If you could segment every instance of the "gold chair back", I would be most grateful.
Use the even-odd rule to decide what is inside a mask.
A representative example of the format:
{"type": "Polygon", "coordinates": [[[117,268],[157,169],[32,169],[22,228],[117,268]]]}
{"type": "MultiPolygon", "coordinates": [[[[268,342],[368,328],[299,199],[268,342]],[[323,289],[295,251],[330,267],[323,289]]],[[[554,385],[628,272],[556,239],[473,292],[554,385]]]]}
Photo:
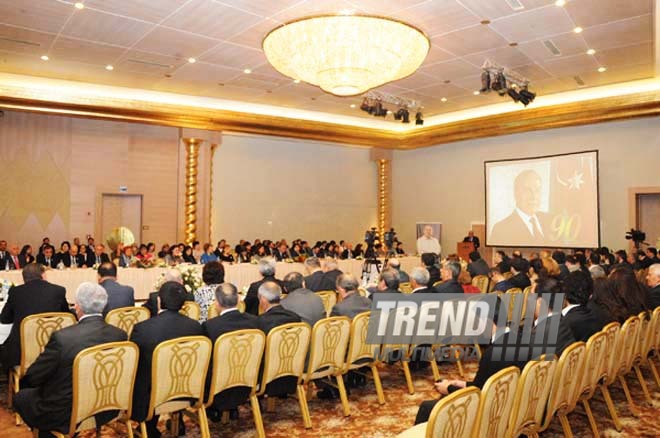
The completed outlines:
{"type": "Polygon", "coordinates": [[[455,392],[448,396],[441,399],[435,406],[430,415],[426,430],[426,438],[471,438],[475,429],[480,396],[480,390],[475,387],[468,387],[455,392]]]}
{"type": "Polygon", "coordinates": [[[217,307],[214,301],[208,308],[207,313],[207,320],[209,320],[218,316],[219,316],[218,308],[217,307]]]}
{"type": "Polygon", "coordinates": [[[368,292],[365,288],[361,287],[358,288],[358,292],[361,296],[365,297],[368,297],[368,292]]]}
{"type": "Polygon", "coordinates": [[[477,287],[482,293],[487,293],[489,288],[489,284],[490,280],[488,276],[484,275],[478,275],[473,278],[472,279],[472,285],[477,287]]]}
{"type": "Polygon", "coordinates": [[[311,335],[311,329],[309,325],[301,322],[297,323],[284,324],[271,330],[268,335],[266,341],[264,366],[260,386],[260,390],[258,396],[264,394],[268,383],[278,378],[286,376],[295,376],[301,381],[303,376],[306,357],[311,335]]]}
{"type": "Polygon", "coordinates": [[[413,289],[411,283],[409,282],[403,282],[402,284],[401,282],[399,287],[402,293],[408,294],[412,293],[413,289]]]}
{"type": "Polygon", "coordinates": [[[188,317],[194,320],[199,321],[201,313],[201,309],[198,303],[191,301],[185,301],[179,313],[188,317]]]}
{"type": "Polygon", "coordinates": [[[624,375],[630,372],[632,369],[634,359],[637,352],[636,345],[638,341],[641,324],[639,317],[635,315],[627,319],[622,326],[619,335],[619,343],[617,351],[618,363],[615,371],[617,375],[624,375]]]}
{"type": "Polygon", "coordinates": [[[551,387],[547,410],[542,428],[542,430],[546,430],[549,426],[555,414],[561,418],[568,414],[574,409],[580,394],[580,386],[584,369],[586,354],[586,344],[583,342],[575,342],[564,350],[557,363],[554,380],[551,387]]]}
{"type": "Polygon", "coordinates": [[[222,335],[216,340],[213,355],[213,362],[210,392],[206,405],[209,406],[213,401],[215,395],[230,388],[239,387],[252,387],[255,394],[259,375],[259,369],[263,355],[266,337],[262,331],[257,329],[247,329],[230,332],[222,335]]]}
{"type": "Polygon", "coordinates": [[[582,382],[579,390],[580,398],[585,399],[590,399],[593,395],[603,375],[603,364],[606,360],[606,356],[608,348],[608,338],[606,332],[600,331],[590,337],[586,344],[586,350],[585,369],[583,375],[582,382]]]}
{"type": "Polygon", "coordinates": [[[550,391],[550,387],[554,384],[553,380],[555,372],[556,360],[535,360],[527,363],[522,372],[517,387],[509,422],[509,427],[506,437],[517,437],[522,434],[533,435],[537,434],[540,429],[550,391]]]}
{"type": "Polygon", "coordinates": [[[334,291],[320,291],[315,293],[321,298],[326,314],[326,318],[331,314],[332,309],[337,302],[337,293],[334,291]]]}
{"type": "Polygon", "coordinates": [[[338,375],[342,373],[345,365],[346,352],[348,345],[351,325],[350,320],[346,317],[333,317],[320,320],[314,326],[312,330],[311,337],[310,352],[308,361],[307,372],[305,375],[305,382],[325,377],[338,375]]]}
{"type": "Polygon", "coordinates": [[[503,274],[502,272],[503,277],[507,280],[511,278],[514,275],[510,272],[504,272],[503,274]]]}
{"type": "Polygon", "coordinates": [[[188,336],[174,339],[160,343],[154,351],[152,362],[152,386],[149,411],[147,421],[155,415],[179,411],[191,406],[197,408],[201,407],[203,402],[205,381],[212,350],[211,341],[205,336],[188,336]],[[194,400],[176,400],[184,398],[194,400]]]}
{"type": "Polygon", "coordinates": [[[473,434],[474,438],[485,437],[504,437],[506,432],[520,374],[519,368],[513,366],[504,369],[491,376],[485,384],[481,392],[481,397],[477,419],[478,423],[473,434]]]}
{"type": "Polygon", "coordinates": [[[22,377],[30,366],[44,350],[53,332],[60,330],[63,328],[71,326],[77,323],[75,316],[67,312],[54,312],[50,313],[43,313],[31,315],[26,317],[21,321],[20,330],[21,356],[19,375],[22,377]]]}
{"type": "Polygon", "coordinates": [[[618,358],[619,337],[621,324],[617,322],[613,322],[606,325],[601,331],[605,333],[607,340],[607,346],[604,360],[601,367],[601,377],[605,377],[605,384],[610,385],[616,378],[617,367],[619,356],[618,358]]]}
{"type": "Polygon", "coordinates": [[[99,413],[114,410],[118,410],[129,419],[131,414],[133,389],[138,364],[139,350],[136,344],[128,341],[97,345],[83,350],[77,354],[73,366],[73,398],[71,419],[69,435],[73,436],[77,431],[97,426],[93,416],[99,413]]]}
{"type": "MultiPolygon", "coordinates": [[[[523,291],[519,288],[511,288],[505,292],[510,298],[508,312],[508,321],[512,321],[514,316],[515,306],[516,302],[520,296],[523,296],[523,291]]],[[[524,315],[524,302],[521,310],[521,314],[524,315]]]]}
{"type": "Polygon", "coordinates": [[[638,337],[638,341],[636,344],[636,350],[634,360],[638,361],[643,358],[647,358],[649,353],[652,348],[653,336],[653,330],[652,321],[649,317],[648,313],[644,311],[639,313],[638,315],[640,322],[640,327],[638,337]]]}
{"type": "Polygon", "coordinates": [[[660,306],[653,311],[651,319],[652,327],[653,332],[651,342],[651,349],[657,353],[655,354],[660,353],[660,306]]]}
{"type": "Polygon", "coordinates": [[[239,301],[237,305],[237,310],[238,308],[239,312],[244,313],[246,308],[245,303],[243,299],[239,299],[239,301]]]}
{"type": "Polygon", "coordinates": [[[370,316],[370,312],[364,312],[355,316],[351,324],[350,337],[345,366],[345,371],[361,368],[364,365],[372,362],[379,347],[377,344],[367,344],[366,340],[369,320],[370,316]]]}
{"type": "Polygon", "coordinates": [[[145,321],[150,318],[150,313],[148,309],[144,307],[124,307],[111,310],[105,317],[105,322],[110,325],[114,326],[123,330],[130,336],[135,325],[140,322],[145,321]]]}

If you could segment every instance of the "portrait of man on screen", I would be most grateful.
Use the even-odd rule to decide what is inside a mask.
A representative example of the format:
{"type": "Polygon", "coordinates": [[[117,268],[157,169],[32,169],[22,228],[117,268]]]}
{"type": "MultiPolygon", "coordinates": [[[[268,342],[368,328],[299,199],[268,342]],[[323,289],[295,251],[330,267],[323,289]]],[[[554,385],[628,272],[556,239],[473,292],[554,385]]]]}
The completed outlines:
{"type": "Polygon", "coordinates": [[[515,207],[509,215],[495,224],[492,229],[490,240],[497,243],[520,244],[532,246],[541,246],[548,243],[550,239],[550,214],[540,211],[543,190],[541,177],[536,171],[527,169],[521,172],[516,176],[513,186],[515,203],[515,207]]]}

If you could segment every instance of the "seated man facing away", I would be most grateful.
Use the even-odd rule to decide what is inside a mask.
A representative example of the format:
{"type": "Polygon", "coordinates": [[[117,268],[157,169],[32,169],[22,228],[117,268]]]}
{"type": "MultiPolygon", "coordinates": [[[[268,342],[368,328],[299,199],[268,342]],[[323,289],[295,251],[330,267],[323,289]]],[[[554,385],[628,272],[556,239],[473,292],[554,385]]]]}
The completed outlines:
{"type": "Polygon", "coordinates": [[[21,323],[24,318],[34,314],[50,312],[68,312],[69,308],[66,298],[66,290],[61,286],[49,283],[44,278],[45,267],[38,263],[33,263],[23,267],[22,274],[24,284],[12,287],[9,291],[8,298],[0,315],[0,323],[5,324],[12,324],[11,331],[3,346],[2,361],[5,371],[9,370],[15,366],[20,364],[21,356],[20,329],[21,323]]]}
{"type": "Polygon", "coordinates": [[[259,272],[262,276],[262,279],[251,284],[245,297],[245,312],[255,315],[258,315],[259,303],[258,291],[261,285],[267,282],[274,282],[282,289],[284,286],[282,282],[275,278],[276,270],[276,260],[271,257],[264,257],[258,261],[258,268],[259,272]]]}
{"type": "MultiPolygon", "coordinates": [[[[75,310],[80,323],[53,333],[43,352],[30,367],[20,383],[21,389],[15,397],[13,405],[28,426],[39,429],[39,437],[51,437],[50,431],[68,432],[72,407],[73,363],[76,356],[83,349],[109,342],[126,341],[127,335],[123,330],[106,324],[102,316],[102,312],[107,302],[107,293],[100,285],[84,282],[77,288],[75,310]]],[[[96,415],[97,425],[116,417],[116,411],[96,415]]]]}
{"type": "Polygon", "coordinates": [[[385,268],[381,273],[379,277],[379,281],[377,285],[376,293],[400,293],[399,286],[400,286],[399,273],[395,270],[391,268],[385,268]]]}
{"type": "Polygon", "coordinates": [[[469,254],[470,263],[468,265],[467,270],[470,274],[471,277],[475,277],[479,275],[488,275],[489,271],[489,267],[487,263],[481,256],[479,252],[475,250],[469,254]]]}
{"type": "Polygon", "coordinates": [[[395,270],[399,273],[400,281],[402,283],[406,283],[410,282],[410,278],[408,274],[405,271],[401,270],[400,262],[398,259],[394,258],[388,261],[387,266],[395,270]]]}
{"type": "Polygon", "coordinates": [[[331,316],[345,316],[352,320],[357,315],[371,310],[371,300],[365,297],[361,296],[358,290],[359,283],[356,277],[350,273],[346,273],[337,278],[337,291],[341,297],[341,301],[335,304],[331,312],[331,316]]]}
{"type": "Polygon", "coordinates": [[[338,263],[336,259],[328,257],[324,260],[323,265],[323,270],[324,272],[320,287],[322,291],[329,290],[335,290],[336,286],[336,281],[338,277],[343,273],[338,267],[338,263]]]}
{"type": "Polygon", "coordinates": [[[303,276],[297,272],[291,272],[284,277],[284,282],[286,286],[288,293],[287,297],[281,301],[282,307],[300,316],[303,321],[307,323],[312,327],[321,319],[326,317],[325,309],[322,299],[316,294],[305,287],[303,276]]]}
{"type": "Polygon", "coordinates": [[[438,293],[456,293],[460,294],[464,293],[462,286],[458,282],[458,277],[461,271],[461,265],[457,262],[447,262],[441,267],[440,272],[443,282],[435,288],[438,293]]]}
{"type": "Polygon", "coordinates": [[[304,263],[306,269],[309,275],[304,278],[306,287],[314,292],[321,291],[323,276],[324,274],[320,262],[318,258],[313,256],[306,259],[304,263]]]}
{"type": "MultiPolygon", "coordinates": [[[[158,307],[160,311],[156,316],[135,325],[130,340],[138,345],[140,354],[133,395],[133,402],[132,419],[138,422],[143,422],[147,418],[151,391],[152,356],[157,346],[162,342],[181,337],[203,335],[203,328],[198,322],[179,313],[186,296],[186,291],[183,285],[177,282],[170,281],[163,284],[158,292],[158,307]]],[[[158,415],[154,415],[152,419],[146,422],[148,437],[160,437],[160,433],[157,427],[158,415]]],[[[180,433],[185,434],[182,420],[179,427],[180,433]]]]}
{"type": "Polygon", "coordinates": [[[501,271],[499,267],[494,267],[490,269],[490,278],[491,284],[494,284],[492,292],[505,292],[514,287],[504,276],[501,271]]]}
{"type": "Polygon", "coordinates": [[[565,294],[565,306],[562,311],[562,319],[570,328],[576,340],[586,342],[592,335],[601,330],[608,322],[597,313],[591,310],[587,305],[590,297],[593,291],[593,282],[590,276],[582,271],[576,271],[570,273],[563,282],[563,291],[565,294]]]}
{"type": "Polygon", "coordinates": [[[513,288],[518,288],[524,291],[525,287],[531,286],[531,282],[529,277],[527,274],[530,265],[528,261],[521,257],[514,257],[511,261],[511,269],[512,277],[508,280],[513,288]]]}
{"type": "Polygon", "coordinates": [[[422,267],[416,267],[411,270],[410,279],[411,285],[413,289],[412,293],[436,293],[436,289],[428,287],[430,275],[427,269],[422,267]]]}
{"type": "Polygon", "coordinates": [[[272,329],[281,325],[292,323],[301,322],[301,317],[289,310],[281,306],[280,302],[282,290],[279,284],[270,281],[264,283],[259,287],[258,294],[260,315],[257,320],[259,328],[267,335],[272,329]]]}
{"type": "MultiPolygon", "coordinates": [[[[158,298],[159,292],[155,291],[150,293],[148,299],[142,306],[146,308],[150,311],[151,317],[157,316],[159,310],[158,303],[158,298]]],[[[178,269],[172,268],[166,271],[162,281],[162,285],[168,282],[175,282],[183,285],[183,279],[181,273],[178,269]]],[[[194,294],[186,292],[184,301],[194,301],[194,294]]]]}
{"type": "Polygon", "coordinates": [[[122,285],[117,282],[117,268],[115,264],[111,262],[105,262],[100,265],[98,269],[98,282],[106,291],[108,295],[108,301],[103,313],[105,316],[111,310],[123,307],[131,307],[135,305],[134,294],[134,289],[130,286],[122,285]]]}

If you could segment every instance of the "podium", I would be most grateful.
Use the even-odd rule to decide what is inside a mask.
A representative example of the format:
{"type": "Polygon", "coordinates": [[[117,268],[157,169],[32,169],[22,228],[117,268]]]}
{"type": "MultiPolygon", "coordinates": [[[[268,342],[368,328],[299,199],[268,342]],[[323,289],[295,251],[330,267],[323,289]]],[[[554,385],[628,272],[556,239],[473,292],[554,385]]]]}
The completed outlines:
{"type": "Polygon", "coordinates": [[[464,260],[469,262],[469,254],[474,251],[474,244],[471,242],[458,242],[456,252],[459,257],[464,260]]]}

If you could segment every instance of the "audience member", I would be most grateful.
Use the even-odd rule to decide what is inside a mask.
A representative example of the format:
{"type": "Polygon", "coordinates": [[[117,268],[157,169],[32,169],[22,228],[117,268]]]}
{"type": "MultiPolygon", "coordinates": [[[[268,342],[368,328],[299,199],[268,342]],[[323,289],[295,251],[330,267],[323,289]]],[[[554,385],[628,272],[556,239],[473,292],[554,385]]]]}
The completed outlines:
{"type": "Polygon", "coordinates": [[[410,277],[410,282],[413,289],[412,293],[436,293],[437,291],[433,288],[428,287],[430,276],[428,270],[422,267],[414,267],[411,272],[410,277]]]}
{"type": "Polygon", "coordinates": [[[262,279],[251,284],[246,295],[245,300],[246,312],[254,315],[258,315],[260,301],[258,296],[258,292],[261,285],[267,282],[275,282],[282,290],[284,287],[283,283],[279,280],[275,278],[276,268],[276,262],[274,258],[270,257],[265,257],[258,261],[258,268],[259,272],[262,276],[262,279]]]}
{"type": "Polygon", "coordinates": [[[649,295],[649,310],[653,311],[655,309],[660,306],[660,264],[657,263],[650,266],[646,279],[648,287],[650,288],[649,295]]]}
{"type": "Polygon", "coordinates": [[[436,282],[440,281],[440,271],[437,265],[437,256],[432,253],[425,253],[421,255],[421,260],[424,267],[428,270],[430,278],[428,283],[430,287],[434,287],[436,282]]]}
{"type": "MultiPolygon", "coordinates": [[[[183,285],[183,279],[181,273],[178,269],[173,268],[167,270],[163,276],[162,280],[161,285],[168,282],[175,282],[179,284],[183,285]]],[[[149,293],[149,297],[143,306],[149,310],[152,317],[156,316],[159,310],[158,301],[158,291],[149,293]]],[[[186,292],[184,301],[194,301],[194,294],[186,292]]]]}
{"type": "Polygon", "coordinates": [[[398,271],[390,268],[385,268],[380,274],[377,287],[377,293],[400,293],[399,287],[400,283],[398,271]]]}
{"type": "Polygon", "coordinates": [[[447,262],[442,267],[440,271],[442,283],[435,288],[438,293],[449,293],[460,294],[464,293],[462,288],[458,281],[458,277],[461,271],[461,265],[457,262],[447,262]]]}
{"type": "Polygon", "coordinates": [[[497,267],[501,273],[505,273],[510,272],[510,260],[504,251],[496,250],[494,257],[495,267],[497,267]]]}
{"type": "Polygon", "coordinates": [[[57,265],[56,258],[54,254],[54,250],[52,246],[46,246],[42,248],[42,253],[38,254],[36,260],[40,264],[48,268],[55,268],[57,265]]]}
{"type": "Polygon", "coordinates": [[[493,292],[505,292],[514,287],[504,276],[498,267],[493,267],[495,268],[491,268],[489,276],[491,281],[494,285],[492,291],[493,292]]]}
{"type": "Polygon", "coordinates": [[[19,259],[21,263],[21,266],[25,266],[27,265],[35,262],[35,258],[32,253],[32,246],[30,245],[24,245],[21,250],[19,254],[19,259]]]}
{"type": "Polygon", "coordinates": [[[207,320],[208,316],[209,307],[212,306],[216,298],[216,288],[225,281],[225,271],[222,263],[216,261],[212,261],[205,264],[202,270],[202,280],[205,285],[194,291],[194,300],[200,307],[200,322],[203,322],[207,320]]]}
{"type": "Polygon", "coordinates": [[[281,306],[280,304],[282,291],[280,284],[272,281],[265,281],[258,287],[258,297],[260,314],[257,320],[259,328],[267,335],[273,328],[290,323],[301,322],[301,318],[295,313],[281,306]]]}
{"type": "Polygon", "coordinates": [[[117,281],[117,268],[115,264],[111,262],[105,262],[100,265],[97,272],[98,276],[98,283],[103,287],[107,294],[107,303],[103,311],[104,317],[111,310],[124,307],[133,307],[135,304],[134,291],[133,287],[119,284],[117,281]]]}
{"type": "Polygon", "coordinates": [[[465,270],[461,270],[457,279],[462,288],[464,293],[481,293],[480,289],[472,284],[472,278],[469,272],[465,270]]]}
{"type": "Polygon", "coordinates": [[[365,297],[361,296],[358,290],[359,283],[356,277],[349,273],[345,273],[338,277],[337,282],[337,291],[341,299],[338,303],[334,305],[330,316],[346,316],[352,320],[356,316],[361,313],[366,312],[371,310],[371,300],[365,297]]]}
{"type": "Polygon", "coordinates": [[[303,276],[297,272],[291,272],[284,277],[283,282],[288,293],[286,298],[281,301],[281,306],[285,309],[297,314],[301,319],[312,327],[321,319],[326,317],[324,305],[322,299],[315,293],[305,287],[303,276]]]}
{"type": "Polygon", "coordinates": [[[489,269],[487,262],[483,259],[478,251],[472,251],[469,255],[470,262],[468,265],[467,270],[471,277],[475,277],[479,275],[488,275],[489,269]]]}
{"type": "Polygon", "coordinates": [[[22,268],[25,264],[21,262],[20,257],[19,248],[17,244],[10,244],[8,253],[5,258],[6,262],[1,267],[7,270],[17,270],[22,268]]]}
{"type": "Polygon", "coordinates": [[[308,274],[304,279],[307,288],[313,292],[317,292],[322,290],[322,282],[324,274],[319,260],[317,257],[308,257],[304,263],[305,267],[308,274]]]}
{"type": "Polygon", "coordinates": [[[587,305],[590,297],[593,291],[593,283],[590,276],[580,271],[569,273],[563,284],[563,291],[565,295],[566,306],[562,310],[563,321],[569,325],[574,337],[578,341],[586,341],[594,334],[599,331],[608,323],[599,316],[596,312],[592,312],[587,305]]]}
{"type": "Polygon", "coordinates": [[[200,258],[200,263],[204,264],[208,263],[212,261],[217,261],[218,257],[214,254],[211,243],[207,243],[203,245],[204,251],[200,258]]]}
{"type": "Polygon", "coordinates": [[[512,277],[507,281],[515,288],[519,288],[522,290],[531,285],[531,281],[527,275],[529,268],[529,262],[521,257],[514,257],[510,262],[512,277]]]}
{"type": "Polygon", "coordinates": [[[71,266],[70,244],[67,240],[61,243],[60,250],[55,256],[55,261],[56,261],[55,265],[57,266],[61,264],[67,268],[71,266]]]}
{"type": "Polygon", "coordinates": [[[398,259],[394,258],[388,260],[387,267],[389,267],[396,270],[399,274],[401,284],[402,283],[406,283],[410,282],[410,278],[408,274],[409,273],[407,273],[401,269],[400,261],[398,259]]]}
{"type": "Polygon", "coordinates": [[[336,281],[338,277],[343,273],[338,267],[338,263],[336,259],[326,257],[323,262],[323,275],[320,286],[321,290],[336,290],[336,281]]]}

